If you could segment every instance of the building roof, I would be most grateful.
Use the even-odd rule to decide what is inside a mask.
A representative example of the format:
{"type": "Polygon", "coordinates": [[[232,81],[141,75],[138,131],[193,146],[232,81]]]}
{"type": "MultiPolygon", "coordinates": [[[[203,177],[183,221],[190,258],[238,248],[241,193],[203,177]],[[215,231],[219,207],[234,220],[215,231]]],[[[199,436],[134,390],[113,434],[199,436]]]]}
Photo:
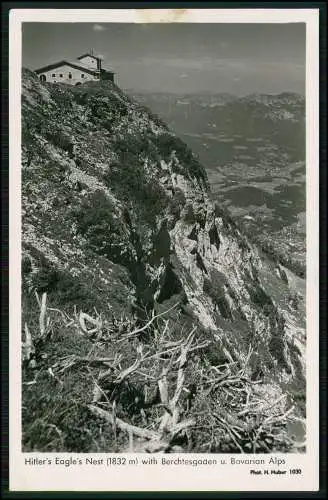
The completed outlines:
{"type": "Polygon", "coordinates": [[[77,58],[78,59],[80,60],[81,59],[88,56],[93,57],[93,58],[98,60],[102,60],[103,59],[99,57],[94,55],[95,54],[90,53],[86,53],[82,55],[77,58]]]}
{"type": "Polygon", "coordinates": [[[108,67],[103,67],[102,65],[101,70],[102,71],[106,71],[104,72],[115,74],[115,73],[112,68],[108,67]]]}
{"type": "MultiPolygon", "coordinates": [[[[62,60],[55,63],[50,64],[46,66],[39,68],[35,70],[35,73],[39,74],[62,66],[65,65],[71,66],[73,68],[78,69],[85,72],[93,75],[98,74],[99,74],[99,70],[97,69],[93,69],[82,63],[78,62],[65,60],[62,60]]],[[[114,72],[107,70],[105,71],[107,71],[114,74],[114,72]]]]}
{"type": "Polygon", "coordinates": [[[99,71],[88,67],[79,63],[72,62],[67,60],[63,60],[37,69],[35,71],[37,74],[42,73],[46,71],[60,67],[64,65],[67,65],[73,67],[73,68],[82,70],[90,74],[94,74],[99,73],[99,71]]]}

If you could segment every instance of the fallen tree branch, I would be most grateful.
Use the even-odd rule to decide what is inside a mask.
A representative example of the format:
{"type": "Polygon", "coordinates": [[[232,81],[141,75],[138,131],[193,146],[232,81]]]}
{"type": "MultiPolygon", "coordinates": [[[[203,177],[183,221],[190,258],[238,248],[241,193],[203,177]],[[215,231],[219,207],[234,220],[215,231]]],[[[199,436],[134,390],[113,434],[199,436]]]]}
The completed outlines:
{"type": "Polygon", "coordinates": [[[47,371],[50,376],[55,380],[62,386],[65,383],[60,379],[58,379],[60,378],[56,376],[58,375],[55,375],[51,367],[49,367],[47,371]]]}
{"type": "Polygon", "coordinates": [[[140,364],[142,363],[146,356],[142,354],[142,350],[139,348],[137,351],[137,357],[133,364],[118,375],[114,381],[115,384],[119,384],[130,375],[139,368],[140,364]]]}
{"type": "Polygon", "coordinates": [[[184,382],[185,376],[185,372],[184,370],[187,358],[188,351],[189,351],[194,338],[194,333],[197,327],[194,327],[188,336],[185,342],[181,347],[181,352],[179,360],[179,368],[178,372],[176,389],[173,397],[170,404],[174,407],[176,406],[180,397],[184,382]]]}
{"type": "Polygon", "coordinates": [[[188,419],[177,424],[173,427],[172,428],[170,432],[170,439],[172,440],[182,431],[187,429],[188,428],[196,425],[196,421],[193,419],[188,419]]]}
{"type": "Polygon", "coordinates": [[[42,296],[41,304],[40,307],[39,324],[40,332],[40,336],[41,338],[45,335],[46,331],[46,312],[47,304],[46,306],[47,298],[47,294],[45,291],[42,296]]]}
{"type": "Polygon", "coordinates": [[[272,415],[265,419],[263,423],[263,425],[266,424],[266,425],[270,423],[271,424],[275,424],[279,422],[283,422],[294,410],[294,406],[293,406],[283,414],[278,416],[276,416],[272,415]]]}
{"type": "Polygon", "coordinates": [[[169,401],[168,392],[167,374],[169,369],[169,366],[165,368],[163,368],[162,372],[158,381],[158,387],[160,395],[161,402],[163,405],[167,405],[169,401]]]}
{"type": "Polygon", "coordinates": [[[288,396],[284,394],[277,399],[273,402],[269,404],[261,404],[252,408],[248,407],[241,411],[237,414],[238,417],[242,416],[248,413],[257,414],[262,414],[264,415],[266,410],[271,410],[279,403],[288,396]]]}
{"type": "Polygon", "coordinates": [[[36,290],[35,289],[35,294],[37,302],[39,306],[40,308],[41,306],[41,302],[38,294],[36,290]]]}
{"type": "Polygon", "coordinates": [[[98,407],[94,405],[88,405],[89,410],[94,414],[100,417],[112,425],[116,425],[116,427],[129,434],[131,432],[136,436],[148,440],[160,441],[160,437],[159,433],[147,429],[143,429],[139,427],[129,424],[125,422],[116,416],[115,417],[109,412],[98,407]]]}
{"type": "Polygon", "coordinates": [[[48,308],[49,311],[58,312],[64,319],[68,319],[70,321],[75,321],[73,320],[68,315],[68,314],[63,311],[60,310],[55,308],[48,308]]]}
{"type": "Polygon", "coordinates": [[[157,319],[162,316],[166,314],[172,310],[180,304],[178,303],[176,303],[176,304],[167,310],[152,317],[143,327],[139,328],[136,329],[128,334],[124,336],[125,339],[135,335],[144,331],[157,319]]]}
{"type": "Polygon", "coordinates": [[[98,319],[96,320],[86,313],[83,313],[81,310],[79,317],[79,323],[82,330],[82,331],[88,335],[91,335],[101,330],[102,326],[102,322],[98,319]],[[89,330],[86,325],[86,321],[87,321],[92,324],[95,325],[95,328],[89,330]]]}
{"type": "Polygon", "coordinates": [[[104,365],[109,366],[112,370],[117,363],[117,361],[113,358],[106,357],[102,358],[97,358],[79,357],[74,355],[70,355],[62,359],[54,364],[52,367],[58,369],[57,373],[61,373],[74,366],[79,364],[96,365],[104,365]]]}
{"type": "MultiPolygon", "coordinates": [[[[194,327],[184,342],[180,347],[181,354],[178,359],[179,365],[176,387],[175,392],[172,398],[168,403],[170,411],[166,411],[162,418],[160,425],[160,430],[162,434],[168,431],[168,432],[177,425],[179,417],[179,410],[177,406],[180,398],[183,387],[185,376],[185,366],[187,358],[188,351],[189,351],[194,338],[194,333],[197,327],[194,327]]],[[[159,388],[165,398],[166,396],[166,384],[166,375],[164,380],[158,382],[159,388]]],[[[173,357],[172,357],[167,371],[172,367],[173,361],[173,357]]],[[[164,404],[167,404],[166,400],[161,402],[164,404]]]]}
{"type": "Polygon", "coordinates": [[[28,361],[30,360],[32,355],[35,351],[31,334],[28,327],[27,323],[26,322],[24,327],[25,333],[25,341],[23,345],[24,350],[23,359],[28,361]]]}

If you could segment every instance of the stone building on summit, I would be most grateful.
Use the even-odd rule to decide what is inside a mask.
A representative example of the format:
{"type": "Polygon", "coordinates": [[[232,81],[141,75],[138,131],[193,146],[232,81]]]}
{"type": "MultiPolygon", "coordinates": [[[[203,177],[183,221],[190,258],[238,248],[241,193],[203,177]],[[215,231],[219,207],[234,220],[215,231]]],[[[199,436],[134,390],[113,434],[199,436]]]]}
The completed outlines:
{"type": "Polygon", "coordinates": [[[114,72],[108,69],[102,68],[102,58],[93,54],[93,50],[80,56],[74,61],[64,60],[36,69],[35,72],[39,77],[42,82],[59,83],[64,83],[72,85],[78,85],[87,81],[101,81],[105,80],[114,82],[114,72]]]}

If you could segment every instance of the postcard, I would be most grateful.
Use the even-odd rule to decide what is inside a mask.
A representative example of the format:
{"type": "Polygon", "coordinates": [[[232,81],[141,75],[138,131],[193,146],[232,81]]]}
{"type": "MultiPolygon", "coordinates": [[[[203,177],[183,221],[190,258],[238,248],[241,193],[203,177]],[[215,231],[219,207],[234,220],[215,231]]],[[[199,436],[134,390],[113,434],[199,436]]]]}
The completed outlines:
{"type": "Polygon", "coordinates": [[[110,492],[133,491],[217,492],[270,491],[317,491],[319,487],[319,331],[318,312],[319,240],[319,166],[318,137],[319,58],[318,9],[11,9],[10,15],[10,491],[66,491],[110,492]]]}

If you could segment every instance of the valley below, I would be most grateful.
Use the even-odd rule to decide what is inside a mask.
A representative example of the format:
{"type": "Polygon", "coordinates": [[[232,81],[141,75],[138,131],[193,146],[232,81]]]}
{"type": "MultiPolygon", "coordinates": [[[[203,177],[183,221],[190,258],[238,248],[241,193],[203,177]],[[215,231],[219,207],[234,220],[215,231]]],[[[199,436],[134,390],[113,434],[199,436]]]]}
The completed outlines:
{"type": "Polygon", "coordinates": [[[212,198],[226,208],[235,220],[251,239],[301,276],[305,276],[306,246],[306,178],[305,155],[305,102],[302,96],[287,93],[274,96],[254,95],[240,98],[227,94],[182,95],[130,92],[137,100],[162,117],[196,154],[206,169],[211,189],[212,198]]]}

